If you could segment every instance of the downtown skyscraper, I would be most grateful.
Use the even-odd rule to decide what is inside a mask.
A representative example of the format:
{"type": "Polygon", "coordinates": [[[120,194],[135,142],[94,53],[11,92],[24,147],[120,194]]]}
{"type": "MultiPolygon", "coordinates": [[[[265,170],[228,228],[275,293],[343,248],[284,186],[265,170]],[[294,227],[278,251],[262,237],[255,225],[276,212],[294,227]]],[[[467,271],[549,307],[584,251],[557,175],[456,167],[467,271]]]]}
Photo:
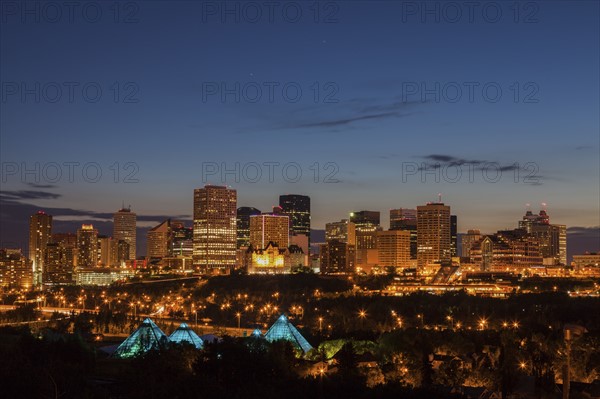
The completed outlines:
{"type": "Polygon", "coordinates": [[[310,197],[304,195],[292,194],[288,194],[279,196],[279,204],[284,214],[290,218],[290,231],[292,235],[304,235],[308,237],[308,246],[310,246],[311,216],[310,197]]]}
{"type": "Polygon", "coordinates": [[[287,248],[289,245],[289,217],[284,215],[270,214],[262,214],[250,216],[250,245],[256,249],[264,249],[271,242],[281,248],[287,248]]]}
{"type": "Polygon", "coordinates": [[[94,225],[83,224],[81,228],[77,232],[77,268],[89,268],[96,267],[99,261],[98,240],[98,231],[92,226],[94,225]]]}
{"type": "Polygon", "coordinates": [[[127,243],[129,247],[128,257],[131,261],[136,259],[136,239],[137,241],[136,222],[137,217],[136,213],[132,212],[130,207],[126,208],[124,207],[117,212],[113,214],[113,237],[117,242],[121,240],[127,243]]]}
{"type": "Polygon", "coordinates": [[[417,265],[421,270],[429,265],[446,263],[451,261],[451,220],[450,207],[440,202],[435,203],[429,203],[425,205],[417,207],[417,265]]]}
{"type": "Polygon", "coordinates": [[[253,207],[241,207],[237,209],[237,248],[248,247],[250,244],[250,217],[254,215],[260,215],[261,211],[253,207]]]}
{"type": "Polygon", "coordinates": [[[207,185],[194,191],[193,228],[193,265],[202,272],[210,274],[227,274],[236,264],[237,232],[236,234],[237,191],[224,186],[207,185]]]}
{"type": "Polygon", "coordinates": [[[30,217],[29,230],[29,258],[32,263],[33,271],[33,286],[41,286],[43,282],[44,263],[46,248],[51,241],[52,220],[52,216],[42,211],[40,211],[30,217]]]}

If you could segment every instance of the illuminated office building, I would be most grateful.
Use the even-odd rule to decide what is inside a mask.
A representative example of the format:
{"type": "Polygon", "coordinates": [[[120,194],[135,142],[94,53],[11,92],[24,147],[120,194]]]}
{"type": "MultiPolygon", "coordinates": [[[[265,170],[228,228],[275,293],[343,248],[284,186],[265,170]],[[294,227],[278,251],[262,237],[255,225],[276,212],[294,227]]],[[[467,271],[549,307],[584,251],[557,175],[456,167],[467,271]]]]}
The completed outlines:
{"type": "Polygon", "coordinates": [[[497,231],[497,234],[483,236],[471,246],[470,253],[470,257],[471,263],[480,264],[480,271],[493,272],[502,271],[520,273],[525,273],[526,269],[537,266],[541,266],[543,262],[540,250],[539,241],[523,229],[497,231]]]}
{"type": "Polygon", "coordinates": [[[347,219],[343,219],[338,222],[334,222],[326,223],[325,235],[326,241],[330,241],[335,240],[353,245],[355,245],[356,239],[356,231],[355,224],[347,219]]]}
{"type": "Polygon", "coordinates": [[[250,245],[255,248],[261,249],[265,248],[270,241],[281,248],[287,248],[289,245],[289,217],[287,216],[271,214],[263,214],[250,216],[250,245]]]}
{"type": "Polygon", "coordinates": [[[50,243],[46,246],[45,259],[45,266],[43,276],[43,281],[44,285],[53,286],[63,284],[73,284],[73,264],[67,264],[64,260],[65,258],[61,244],[57,243],[50,243]]]}
{"type": "Polygon", "coordinates": [[[540,249],[542,257],[549,260],[556,265],[567,265],[567,252],[566,254],[567,242],[566,225],[554,224],[550,224],[550,218],[546,210],[542,209],[537,215],[528,210],[519,223],[519,228],[524,230],[528,233],[537,238],[540,244],[540,249]]]}
{"type": "Polygon", "coordinates": [[[311,210],[310,197],[304,195],[290,194],[285,195],[280,195],[279,200],[279,205],[285,215],[289,216],[290,230],[291,235],[300,235],[298,234],[307,235],[310,247],[311,217],[311,210]]]}
{"type": "Polygon", "coordinates": [[[260,215],[261,211],[255,208],[251,207],[241,207],[237,209],[237,217],[236,221],[237,229],[237,248],[246,247],[250,246],[250,216],[256,215],[260,215]]]}
{"type": "Polygon", "coordinates": [[[213,274],[227,274],[236,264],[236,258],[237,236],[236,231],[237,191],[223,186],[206,185],[205,188],[194,189],[193,234],[193,265],[203,272],[213,274]]]}
{"type": "Polygon", "coordinates": [[[52,236],[52,242],[58,244],[59,246],[61,257],[61,263],[71,268],[71,269],[76,265],[77,259],[77,234],[73,233],[53,233],[52,236]]]}
{"type": "Polygon", "coordinates": [[[81,228],[77,232],[77,266],[80,268],[90,268],[98,266],[98,231],[91,225],[83,224],[81,228]]]}
{"type": "Polygon", "coordinates": [[[183,222],[173,221],[171,225],[172,236],[171,247],[169,254],[169,256],[174,257],[182,257],[191,259],[193,255],[193,228],[186,227],[183,222]]]}
{"type": "Polygon", "coordinates": [[[147,258],[163,258],[168,256],[171,244],[172,237],[171,222],[169,218],[158,225],[150,229],[147,234],[147,258]]]}
{"type": "Polygon", "coordinates": [[[29,230],[29,258],[32,263],[33,277],[33,284],[36,286],[41,286],[43,282],[44,263],[46,246],[51,242],[52,216],[40,211],[30,217],[29,230]]]}
{"type": "Polygon", "coordinates": [[[417,263],[419,268],[424,268],[429,265],[447,263],[451,261],[451,228],[450,207],[440,202],[436,203],[429,203],[425,205],[417,207],[417,263]]]}
{"type": "Polygon", "coordinates": [[[355,261],[356,257],[355,250],[355,245],[335,239],[327,240],[327,243],[321,245],[319,254],[320,268],[320,272],[323,274],[355,273],[355,261]]]}
{"type": "Polygon", "coordinates": [[[470,257],[470,251],[472,246],[476,242],[481,238],[481,234],[480,230],[474,229],[469,229],[466,234],[461,234],[461,252],[460,256],[466,258],[470,257]]]}
{"type": "Polygon", "coordinates": [[[450,220],[450,224],[451,246],[451,257],[455,257],[458,256],[458,237],[457,220],[457,216],[455,215],[451,215],[450,220]]]}
{"type": "Polygon", "coordinates": [[[118,241],[121,240],[125,241],[129,246],[129,259],[136,259],[136,242],[137,238],[136,227],[136,220],[137,218],[136,213],[132,212],[130,207],[128,208],[124,208],[113,214],[113,238],[118,241]]]}
{"type": "Polygon", "coordinates": [[[377,245],[379,265],[385,267],[389,266],[396,268],[410,268],[410,244],[411,232],[404,230],[389,230],[387,231],[381,231],[377,232],[377,245]]]}
{"type": "Polygon", "coordinates": [[[20,249],[0,249],[0,287],[5,288],[12,288],[28,290],[32,288],[33,276],[32,261],[23,256],[20,249]]]}
{"type": "Polygon", "coordinates": [[[417,209],[399,208],[390,210],[390,230],[410,231],[410,254],[412,260],[417,258],[417,209]]]}

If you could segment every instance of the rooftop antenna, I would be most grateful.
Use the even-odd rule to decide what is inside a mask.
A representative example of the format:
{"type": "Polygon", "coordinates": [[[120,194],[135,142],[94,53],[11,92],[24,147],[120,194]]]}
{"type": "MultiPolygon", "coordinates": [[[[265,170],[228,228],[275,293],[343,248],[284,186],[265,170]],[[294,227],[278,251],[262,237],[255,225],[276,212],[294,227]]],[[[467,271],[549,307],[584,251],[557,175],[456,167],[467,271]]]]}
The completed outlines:
{"type": "Polygon", "coordinates": [[[438,203],[441,203],[442,201],[442,193],[438,193],[438,203]]]}
{"type": "Polygon", "coordinates": [[[120,209],[125,209],[124,202],[124,200],[122,200],[122,208],[120,209]]]}
{"type": "Polygon", "coordinates": [[[547,209],[547,203],[543,202],[541,204],[542,206],[542,208],[545,212],[547,209]]]}

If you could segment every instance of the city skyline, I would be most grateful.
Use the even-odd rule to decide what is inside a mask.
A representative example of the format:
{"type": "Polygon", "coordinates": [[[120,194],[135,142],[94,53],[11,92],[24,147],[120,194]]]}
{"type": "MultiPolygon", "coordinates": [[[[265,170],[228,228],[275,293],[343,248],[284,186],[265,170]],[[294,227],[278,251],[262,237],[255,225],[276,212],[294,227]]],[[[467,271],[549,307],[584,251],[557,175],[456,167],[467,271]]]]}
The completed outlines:
{"type": "Polygon", "coordinates": [[[337,9],[322,9],[317,24],[307,4],[300,22],[292,23],[278,12],[274,21],[223,20],[192,2],[165,9],[160,2],[142,2],[137,9],[129,23],[114,23],[112,10],[105,8],[102,21],[91,23],[85,20],[38,23],[8,13],[0,37],[3,53],[0,151],[2,177],[0,241],[15,241],[11,231],[22,230],[17,221],[42,208],[63,221],[92,222],[86,214],[105,220],[124,201],[135,208],[140,226],[149,227],[167,216],[190,219],[192,214],[188,192],[206,183],[233,185],[240,193],[239,204],[265,210],[277,204],[277,195],[289,192],[306,194],[313,200],[312,223],[317,229],[358,209],[381,209],[385,221],[387,209],[412,206],[435,199],[440,191],[461,217],[461,226],[489,231],[506,228],[526,203],[547,203],[556,221],[597,234],[600,218],[598,92],[599,88],[598,2],[542,2],[535,13],[522,4],[518,14],[505,3],[499,22],[482,15],[480,7],[470,21],[465,8],[459,21],[450,21],[447,15],[409,13],[402,2],[349,2],[337,3],[337,9]],[[432,175],[406,173],[437,162],[447,175],[437,183],[432,175]],[[496,184],[485,180],[481,172],[486,162],[496,162],[503,175],[496,184]],[[292,88],[285,97],[281,90],[286,85],[302,88],[303,97],[294,103],[292,88]],[[302,178],[296,183],[293,164],[284,179],[283,166],[294,162],[302,168],[302,178]],[[221,178],[220,172],[235,169],[237,163],[245,176],[221,178]],[[462,177],[454,183],[453,165],[463,165],[462,177]],[[256,85],[264,91],[260,101],[251,101],[256,85]],[[278,84],[273,101],[269,100],[268,83],[278,84]],[[90,98],[99,85],[103,95],[97,102],[90,98]],[[255,164],[262,166],[262,177],[255,182],[255,164]],[[52,103],[57,84],[63,93],[59,100],[52,103]],[[501,87],[502,99],[495,101],[493,89],[501,87]],[[469,182],[469,163],[475,170],[473,182],[469,182]],[[272,163],[276,176],[271,183],[268,176],[272,163]],[[39,62],[31,63],[28,53],[36,54],[39,62]],[[463,95],[455,102],[457,85],[463,95]],[[68,87],[75,89],[71,102],[68,87]],[[90,93],[81,94],[87,83],[90,93]]]}
{"type": "MultiPolygon", "coordinates": [[[[110,220],[102,220],[96,217],[84,217],[74,221],[57,220],[56,216],[44,210],[37,210],[32,217],[41,212],[50,216],[53,222],[53,229],[52,234],[75,233],[85,224],[92,224],[98,231],[99,236],[110,236],[114,229],[114,216],[120,212],[131,210],[131,206],[127,208],[121,208],[116,212],[110,213],[110,220]]],[[[593,228],[581,231],[580,227],[566,225],[568,240],[567,254],[570,261],[573,255],[600,251],[600,232],[593,228]]],[[[520,215],[515,212],[516,218],[507,221],[505,225],[488,231],[482,229],[477,226],[464,226],[459,217],[458,234],[463,235],[467,234],[469,230],[479,230],[481,235],[493,235],[498,231],[519,228],[525,228],[524,221],[529,212],[537,216],[539,212],[547,216],[547,203],[542,203],[537,211],[529,203],[520,215]]],[[[137,244],[139,254],[147,254],[147,233],[170,219],[179,219],[191,228],[193,224],[193,219],[184,218],[165,215],[162,220],[155,217],[142,216],[146,226],[136,228],[138,237],[137,244]]],[[[390,224],[389,213],[377,211],[368,211],[362,208],[359,212],[366,212],[368,217],[370,213],[376,212],[379,225],[384,230],[394,229],[394,225],[390,224]]],[[[435,200],[414,205],[414,208],[404,207],[404,211],[416,212],[418,206],[435,205],[443,198],[439,192],[435,200]]],[[[3,241],[6,248],[22,248],[24,251],[27,246],[19,246],[19,241],[3,241]]],[[[311,226],[311,232],[315,232],[325,240],[325,226],[322,228],[311,226]]],[[[349,212],[338,220],[351,219],[358,216],[359,209],[349,212]]],[[[558,223],[553,213],[549,211],[553,223],[558,223]]],[[[453,204],[446,203],[452,207],[452,217],[456,217],[453,204]]],[[[325,224],[338,223],[333,217],[325,224]]],[[[237,209],[246,207],[237,203],[237,209]]],[[[26,235],[30,236],[32,230],[28,230],[26,235]]],[[[262,215],[268,215],[273,213],[266,212],[262,215]]],[[[290,234],[294,231],[290,225],[290,234]]],[[[314,244],[319,244],[324,241],[319,241],[314,244]]],[[[285,194],[298,196],[299,194],[285,194]]],[[[401,208],[388,210],[393,211],[401,208]]],[[[279,206],[275,205],[274,210],[279,206]]]]}
{"type": "Polygon", "coordinates": [[[87,1],[1,0],[0,5],[0,358],[9,360],[0,370],[1,391],[6,397],[121,398],[344,398],[413,399],[595,397],[600,385],[600,0],[289,0],[87,1]]]}

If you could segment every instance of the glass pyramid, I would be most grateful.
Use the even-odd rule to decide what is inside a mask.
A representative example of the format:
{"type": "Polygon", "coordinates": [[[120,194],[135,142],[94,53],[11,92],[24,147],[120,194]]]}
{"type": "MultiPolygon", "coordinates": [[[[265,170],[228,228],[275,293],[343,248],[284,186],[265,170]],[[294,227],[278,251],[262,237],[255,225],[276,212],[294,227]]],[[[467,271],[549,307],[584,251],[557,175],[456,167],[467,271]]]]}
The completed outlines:
{"type": "Polygon", "coordinates": [[[202,349],[204,344],[202,339],[185,323],[181,323],[179,327],[168,337],[171,342],[178,343],[186,342],[193,345],[198,349],[202,349]]]}
{"type": "Polygon", "coordinates": [[[260,329],[256,328],[251,334],[252,337],[258,338],[262,338],[263,336],[263,335],[260,329]]]}
{"type": "Polygon", "coordinates": [[[313,348],[308,342],[290,322],[284,314],[282,314],[266,333],[265,337],[268,341],[285,340],[289,341],[296,347],[300,349],[305,353],[309,351],[313,348]]]}
{"type": "Polygon", "coordinates": [[[146,318],[138,328],[122,343],[116,349],[112,356],[116,358],[120,358],[125,359],[135,357],[143,354],[150,350],[157,349],[161,349],[167,346],[169,339],[165,334],[150,318],[146,318]]]}

